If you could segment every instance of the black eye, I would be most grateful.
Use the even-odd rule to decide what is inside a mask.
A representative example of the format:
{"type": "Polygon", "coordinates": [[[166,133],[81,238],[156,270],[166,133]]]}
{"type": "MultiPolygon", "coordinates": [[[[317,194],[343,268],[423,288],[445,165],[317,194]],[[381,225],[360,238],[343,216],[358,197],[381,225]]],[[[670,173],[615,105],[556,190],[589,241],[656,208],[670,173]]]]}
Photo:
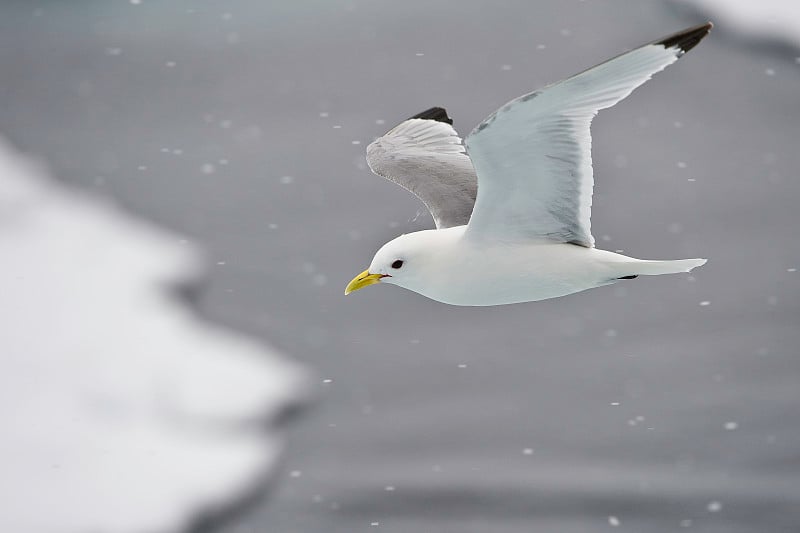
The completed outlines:
{"type": "Polygon", "coordinates": [[[403,261],[401,260],[396,260],[392,263],[391,267],[394,269],[398,269],[402,267],[403,263],[403,261]]]}

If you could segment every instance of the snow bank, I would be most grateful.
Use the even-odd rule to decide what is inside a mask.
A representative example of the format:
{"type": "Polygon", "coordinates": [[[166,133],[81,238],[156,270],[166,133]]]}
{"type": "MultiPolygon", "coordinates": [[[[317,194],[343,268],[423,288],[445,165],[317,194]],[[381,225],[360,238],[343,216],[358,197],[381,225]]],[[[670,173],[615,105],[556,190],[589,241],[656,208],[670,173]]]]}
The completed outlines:
{"type": "Polygon", "coordinates": [[[22,533],[179,531],[199,512],[222,507],[264,481],[280,449],[280,438],[271,422],[302,390],[302,372],[260,343],[200,321],[175,296],[174,285],[200,275],[198,256],[173,236],[123,214],[104,202],[79,194],[43,177],[44,173],[0,142],[0,321],[0,531],[22,533]]]}
{"type": "Polygon", "coordinates": [[[800,48],[800,0],[670,0],[674,5],[693,8],[722,28],[731,29],[755,38],[764,38],[784,41],[800,48]]]}

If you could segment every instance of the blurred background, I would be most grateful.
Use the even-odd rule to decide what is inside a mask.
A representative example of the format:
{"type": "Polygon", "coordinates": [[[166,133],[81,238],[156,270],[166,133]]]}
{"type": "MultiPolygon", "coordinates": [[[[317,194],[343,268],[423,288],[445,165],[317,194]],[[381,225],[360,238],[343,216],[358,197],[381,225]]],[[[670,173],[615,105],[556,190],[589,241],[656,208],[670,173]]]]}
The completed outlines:
{"type": "Polygon", "coordinates": [[[209,283],[195,293],[194,305],[201,317],[269,342],[312,370],[314,402],[293,425],[274,484],[249,491],[246,505],[200,527],[210,533],[350,533],[360,531],[463,533],[670,531],[789,533],[800,530],[800,247],[798,243],[800,36],[791,2],[762,2],[761,18],[742,12],[740,2],[632,0],[464,1],[309,0],[303,1],[5,0],[0,9],[0,132],[17,150],[41,161],[60,179],[179,234],[206,251],[209,283]],[[400,121],[432,105],[445,106],[462,136],[504,102],[627,50],[709,19],[717,25],[704,43],[594,122],[594,233],[599,247],[648,258],[707,257],[710,262],[692,275],[641,279],[549,301],[493,308],[452,308],[395,287],[376,287],[344,298],[343,285],[368,265],[376,248],[401,233],[432,227],[430,216],[412,195],[371,174],[364,161],[365,146],[400,121]]]}

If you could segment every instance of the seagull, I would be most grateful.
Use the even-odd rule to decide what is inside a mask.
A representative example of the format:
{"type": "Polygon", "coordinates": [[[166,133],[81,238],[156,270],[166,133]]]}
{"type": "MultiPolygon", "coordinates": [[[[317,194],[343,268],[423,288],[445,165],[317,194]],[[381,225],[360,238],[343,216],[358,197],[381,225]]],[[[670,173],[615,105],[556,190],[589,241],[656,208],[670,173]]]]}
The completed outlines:
{"type": "Polygon", "coordinates": [[[444,108],[433,107],[399,124],[367,147],[367,162],[372,171],[415,194],[429,210],[437,228],[401,235],[379,248],[369,267],[346,286],[345,295],[376,283],[391,283],[445,304],[464,306],[489,306],[544,300],[647,275],[687,272],[706,263],[706,259],[642,260],[595,248],[590,223],[593,182],[590,125],[597,111],[611,107],[694,47],[711,31],[710,21],[637,48],[576,75],[508,102],[473,129],[463,144],[444,108]]]}

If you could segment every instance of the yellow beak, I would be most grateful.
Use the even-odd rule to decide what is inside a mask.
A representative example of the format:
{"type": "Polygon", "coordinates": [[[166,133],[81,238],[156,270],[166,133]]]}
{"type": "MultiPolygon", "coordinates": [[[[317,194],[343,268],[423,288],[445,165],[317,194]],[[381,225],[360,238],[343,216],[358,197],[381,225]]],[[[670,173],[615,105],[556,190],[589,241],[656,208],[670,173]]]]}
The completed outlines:
{"type": "Polygon", "coordinates": [[[370,285],[378,283],[383,276],[380,274],[371,274],[367,269],[353,279],[347,286],[345,290],[345,295],[370,285]]]}

